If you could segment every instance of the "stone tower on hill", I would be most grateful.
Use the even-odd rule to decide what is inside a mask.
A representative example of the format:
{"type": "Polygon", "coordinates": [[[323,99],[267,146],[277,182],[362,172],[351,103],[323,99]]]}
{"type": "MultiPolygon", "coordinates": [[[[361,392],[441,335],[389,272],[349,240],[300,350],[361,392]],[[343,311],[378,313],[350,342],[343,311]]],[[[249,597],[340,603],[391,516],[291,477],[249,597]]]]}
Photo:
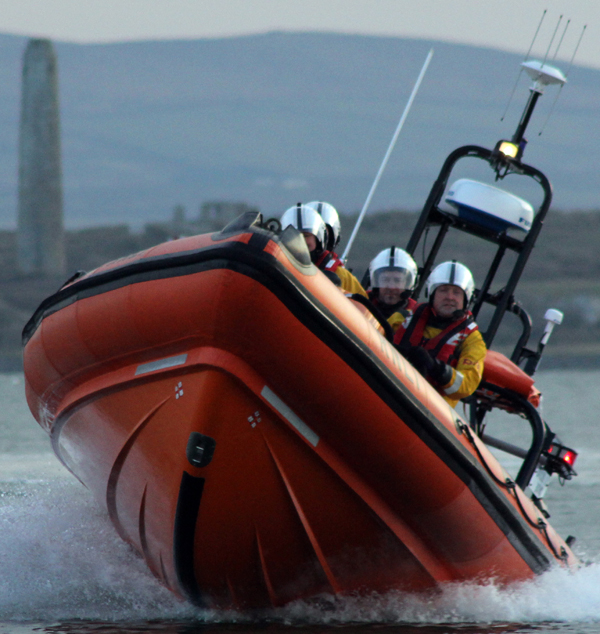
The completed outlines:
{"type": "Polygon", "coordinates": [[[28,42],[23,59],[21,112],[19,138],[19,185],[17,257],[20,273],[42,276],[65,276],[66,265],[63,220],[62,181],[56,56],[51,41],[46,39],[33,39],[28,42]]]}

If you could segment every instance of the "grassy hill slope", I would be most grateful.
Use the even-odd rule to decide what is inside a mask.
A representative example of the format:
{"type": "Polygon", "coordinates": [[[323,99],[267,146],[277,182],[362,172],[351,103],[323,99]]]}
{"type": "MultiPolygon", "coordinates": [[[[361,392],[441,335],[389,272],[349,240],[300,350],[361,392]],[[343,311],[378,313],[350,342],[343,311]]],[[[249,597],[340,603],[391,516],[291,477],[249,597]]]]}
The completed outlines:
{"type": "MultiPolygon", "coordinates": [[[[373,201],[373,208],[419,209],[443,159],[456,146],[472,143],[489,146],[514,132],[528,95],[529,80],[523,75],[504,122],[499,121],[518,74],[521,56],[484,48],[411,39],[318,33],[272,33],[263,35],[207,40],[91,45],[55,43],[59,68],[66,221],[70,227],[126,222],[141,227],[144,223],[163,220],[176,203],[194,213],[201,201],[217,199],[246,201],[276,215],[298,200],[326,199],[347,213],[362,206],[429,48],[435,49],[433,60],[373,201]]],[[[600,164],[600,128],[597,124],[597,105],[600,100],[600,71],[574,67],[549,124],[538,137],[555,98],[552,89],[542,98],[531,122],[526,161],[546,172],[555,185],[555,207],[565,209],[596,209],[599,197],[596,165],[600,164]]],[[[3,88],[0,98],[0,175],[0,226],[14,226],[16,213],[17,153],[21,58],[27,39],[0,35],[0,76],[3,88]]]]}

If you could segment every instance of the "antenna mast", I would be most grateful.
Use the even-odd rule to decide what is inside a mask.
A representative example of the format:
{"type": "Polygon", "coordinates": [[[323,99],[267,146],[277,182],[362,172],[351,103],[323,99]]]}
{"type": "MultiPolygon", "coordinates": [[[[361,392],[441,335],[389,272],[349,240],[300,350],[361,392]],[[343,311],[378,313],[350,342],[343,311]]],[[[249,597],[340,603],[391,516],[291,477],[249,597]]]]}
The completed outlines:
{"type": "MultiPolygon", "coordinates": [[[[496,174],[496,180],[504,178],[509,171],[517,169],[523,154],[527,142],[524,135],[538,100],[548,85],[561,85],[549,114],[539,134],[541,134],[553,110],[562,89],[567,80],[567,76],[587,26],[585,25],[574,51],[567,73],[563,74],[561,70],[546,63],[564,15],[560,15],[547,49],[543,61],[532,60],[528,59],[546,13],[545,9],[525,59],[521,66],[521,70],[509,99],[509,103],[501,119],[503,120],[511,101],[521,74],[524,69],[533,80],[530,90],[530,95],[516,130],[511,141],[502,140],[497,143],[494,152],[496,157],[494,167],[496,174]]],[[[569,18],[565,26],[551,61],[556,59],[571,21],[569,18]]]]}
{"type": "Polygon", "coordinates": [[[406,106],[385,155],[356,223],[342,257],[342,261],[346,263],[350,250],[377,186],[405,121],[433,55],[433,49],[430,49],[406,106]]]}

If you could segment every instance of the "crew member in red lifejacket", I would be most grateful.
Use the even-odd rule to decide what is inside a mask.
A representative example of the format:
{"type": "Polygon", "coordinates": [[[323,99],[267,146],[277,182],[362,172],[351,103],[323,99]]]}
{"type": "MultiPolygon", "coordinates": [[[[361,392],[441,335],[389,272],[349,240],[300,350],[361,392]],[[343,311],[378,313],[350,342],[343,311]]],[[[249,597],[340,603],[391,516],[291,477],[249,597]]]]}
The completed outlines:
{"type": "MultiPolygon", "coordinates": [[[[417,304],[415,300],[409,296],[415,285],[418,271],[413,258],[404,250],[392,246],[381,251],[370,263],[368,273],[368,290],[369,298],[391,325],[395,333],[401,324],[414,310],[417,304]]],[[[366,284],[365,278],[362,284],[366,284]]]]}
{"type": "Polygon", "coordinates": [[[311,261],[348,294],[353,294],[357,293],[367,297],[367,293],[355,276],[342,265],[342,261],[326,248],[328,241],[328,233],[326,223],[320,214],[312,207],[300,203],[290,208],[281,216],[281,226],[284,230],[289,224],[293,226],[304,235],[311,257],[311,261]]]}
{"type": "Polygon", "coordinates": [[[332,204],[320,201],[312,201],[304,205],[315,210],[321,216],[327,227],[327,240],[326,249],[330,252],[333,257],[341,261],[335,250],[340,242],[341,236],[341,224],[338,212],[332,204]]]}
{"type": "Polygon", "coordinates": [[[431,273],[426,283],[426,295],[430,301],[417,306],[412,316],[408,317],[396,333],[394,343],[399,350],[414,366],[442,395],[452,407],[475,391],[481,381],[486,353],[486,346],[472,315],[467,308],[474,291],[474,282],[470,269],[455,261],[441,263],[431,273]]]}

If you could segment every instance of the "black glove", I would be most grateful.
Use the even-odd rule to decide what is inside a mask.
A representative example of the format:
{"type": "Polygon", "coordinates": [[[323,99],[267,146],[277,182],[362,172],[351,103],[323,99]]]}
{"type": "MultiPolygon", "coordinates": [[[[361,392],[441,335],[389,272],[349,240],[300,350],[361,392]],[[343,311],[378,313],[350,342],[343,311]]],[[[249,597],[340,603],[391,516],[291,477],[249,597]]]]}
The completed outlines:
{"type": "Polygon", "coordinates": [[[433,366],[429,372],[431,378],[435,380],[441,387],[447,384],[451,381],[453,373],[452,371],[452,367],[444,363],[438,359],[433,359],[433,366]]]}
{"type": "Polygon", "coordinates": [[[407,349],[401,350],[402,353],[405,357],[414,367],[417,371],[425,377],[429,375],[434,365],[434,361],[429,352],[423,348],[418,346],[414,346],[407,349]]]}
{"type": "Polygon", "coordinates": [[[414,346],[405,351],[401,351],[409,362],[414,366],[416,370],[426,378],[430,378],[442,385],[446,385],[452,379],[452,368],[438,359],[432,357],[431,353],[420,346],[414,346]]]}
{"type": "Polygon", "coordinates": [[[324,270],[323,272],[328,279],[333,282],[336,286],[341,287],[341,280],[339,276],[334,272],[329,270],[324,270]]]}

